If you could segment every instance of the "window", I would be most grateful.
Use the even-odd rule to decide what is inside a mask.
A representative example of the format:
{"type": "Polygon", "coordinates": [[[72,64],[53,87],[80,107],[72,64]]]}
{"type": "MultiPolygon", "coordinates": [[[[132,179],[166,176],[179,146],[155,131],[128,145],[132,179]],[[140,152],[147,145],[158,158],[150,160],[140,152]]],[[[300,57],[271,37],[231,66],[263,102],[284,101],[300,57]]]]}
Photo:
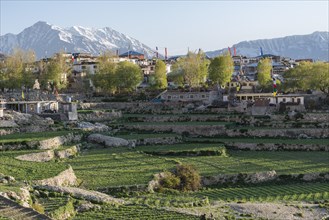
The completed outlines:
{"type": "Polygon", "coordinates": [[[86,66],[82,66],[82,69],[86,69],[86,66]]]}
{"type": "Polygon", "coordinates": [[[185,97],[182,95],[180,95],[180,99],[183,99],[185,97]]]}
{"type": "Polygon", "coordinates": [[[193,99],[195,97],[192,95],[190,95],[189,98],[193,99]]]}
{"type": "MultiPolygon", "coordinates": [[[[286,102],[286,98],[283,98],[283,102],[286,102]]],[[[294,99],[291,101],[294,102],[294,99]]]]}
{"type": "Polygon", "coordinates": [[[293,97],[292,100],[293,104],[295,101],[295,99],[293,97]]]}
{"type": "Polygon", "coordinates": [[[301,103],[301,99],[299,98],[297,98],[297,103],[301,104],[299,103],[301,103]]]}
{"type": "Polygon", "coordinates": [[[205,98],[205,95],[201,95],[202,98],[205,98]]]}
{"type": "Polygon", "coordinates": [[[167,96],[168,100],[169,99],[173,98],[171,96],[167,96]]]}

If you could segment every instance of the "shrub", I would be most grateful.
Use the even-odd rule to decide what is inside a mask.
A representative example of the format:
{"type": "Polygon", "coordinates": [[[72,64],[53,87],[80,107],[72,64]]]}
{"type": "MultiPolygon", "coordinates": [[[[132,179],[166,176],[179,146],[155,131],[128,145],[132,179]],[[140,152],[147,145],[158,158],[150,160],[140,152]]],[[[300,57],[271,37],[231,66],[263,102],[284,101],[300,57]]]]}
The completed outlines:
{"type": "Polygon", "coordinates": [[[178,188],[180,184],[180,178],[170,172],[166,172],[165,175],[165,177],[160,181],[160,185],[165,188],[178,189],[178,188]]]}
{"type": "Polygon", "coordinates": [[[32,206],[33,209],[42,214],[44,214],[44,208],[41,204],[37,203],[33,203],[32,206]]]}
{"type": "Polygon", "coordinates": [[[175,173],[176,173],[176,176],[178,176],[180,180],[180,184],[179,189],[183,191],[195,191],[201,188],[201,178],[199,174],[195,168],[191,165],[177,165],[175,173]]]}

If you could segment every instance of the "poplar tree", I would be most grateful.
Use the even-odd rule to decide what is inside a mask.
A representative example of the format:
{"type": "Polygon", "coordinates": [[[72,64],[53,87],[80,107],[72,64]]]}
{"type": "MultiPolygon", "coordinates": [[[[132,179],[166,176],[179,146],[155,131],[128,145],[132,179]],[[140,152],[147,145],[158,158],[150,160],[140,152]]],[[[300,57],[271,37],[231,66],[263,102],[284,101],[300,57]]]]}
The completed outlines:
{"type": "Polygon", "coordinates": [[[231,81],[232,74],[234,70],[234,66],[232,58],[229,54],[224,55],[220,56],[214,58],[210,63],[208,70],[209,75],[209,79],[214,83],[216,83],[219,85],[224,85],[229,82],[231,81]]]}
{"type": "Polygon", "coordinates": [[[153,75],[151,76],[150,77],[150,84],[152,88],[157,89],[163,89],[167,87],[167,80],[166,69],[166,65],[163,61],[159,60],[157,60],[155,67],[155,71],[153,75]]]}
{"type": "Polygon", "coordinates": [[[271,77],[272,63],[271,59],[267,58],[260,60],[257,66],[257,77],[259,85],[264,88],[265,87],[266,87],[271,83],[272,79],[271,77]]]}

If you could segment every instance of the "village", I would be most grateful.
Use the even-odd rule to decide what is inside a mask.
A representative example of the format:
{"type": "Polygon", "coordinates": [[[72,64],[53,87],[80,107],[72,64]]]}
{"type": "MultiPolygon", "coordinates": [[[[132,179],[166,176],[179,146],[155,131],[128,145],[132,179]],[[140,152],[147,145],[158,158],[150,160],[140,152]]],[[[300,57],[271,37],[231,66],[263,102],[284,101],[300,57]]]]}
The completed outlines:
{"type": "MultiPolygon", "coordinates": [[[[209,58],[200,51],[182,56],[168,57],[157,54],[149,60],[137,51],[128,51],[122,54],[93,56],[87,53],[62,53],[23,65],[22,72],[28,74],[30,84],[11,85],[6,77],[1,78],[0,107],[0,219],[210,219],[328,219],[329,202],[329,104],[327,91],[317,84],[298,84],[303,79],[308,82],[319,78],[325,85],[329,71],[325,62],[314,62],[310,59],[298,60],[268,54],[252,57],[238,56],[234,50],[216,58],[209,58]],[[211,72],[216,59],[230,60],[226,80],[216,79],[211,72]],[[50,67],[64,60],[65,68],[59,70],[56,78],[46,78],[55,69],[50,67]],[[134,75],[128,75],[128,70],[141,75],[133,83],[127,84],[134,75]],[[270,64],[265,72],[266,80],[262,79],[262,65],[265,61],[270,64]],[[188,73],[197,73],[201,68],[201,75],[195,78],[188,73]],[[304,67],[308,68],[308,76],[304,74],[304,67]],[[158,74],[161,61],[162,75],[158,74]],[[124,72],[124,77],[117,77],[124,72]]],[[[10,57],[1,56],[2,76],[10,72],[10,57]]]]}

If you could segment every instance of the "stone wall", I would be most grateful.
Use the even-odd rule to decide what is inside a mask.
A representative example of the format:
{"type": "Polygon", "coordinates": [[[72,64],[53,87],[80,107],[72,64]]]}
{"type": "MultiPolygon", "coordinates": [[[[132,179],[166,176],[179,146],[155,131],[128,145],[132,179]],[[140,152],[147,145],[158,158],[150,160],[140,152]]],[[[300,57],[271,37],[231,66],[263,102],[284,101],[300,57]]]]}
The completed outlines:
{"type": "Polygon", "coordinates": [[[281,143],[277,144],[271,143],[241,143],[231,142],[227,142],[224,144],[228,147],[239,150],[243,150],[262,151],[264,150],[269,151],[285,150],[292,151],[329,151],[329,147],[328,145],[310,144],[289,144],[281,143]]]}
{"type": "Polygon", "coordinates": [[[55,149],[62,145],[70,143],[77,142],[81,141],[83,135],[81,134],[75,134],[69,133],[69,134],[64,136],[60,136],[44,140],[38,142],[38,149],[55,149]]]}
{"type": "Polygon", "coordinates": [[[182,137],[178,137],[179,136],[175,137],[170,137],[148,138],[142,139],[130,140],[128,141],[134,144],[131,144],[137,146],[148,145],[164,144],[166,145],[182,143],[183,142],[182,137]]]}
{"type": "Polygon", "coordinates": [[[268,182],[276,182],[280,183],[293,182],[306,182],[325,181],[325,182],[329,181],[329,173],[317,173],[297,174],[279,175],[274,171],[261,172],[257,173],[235,174],[221,174],[213,176],[208,176],[202,177],[201,182],[203,186],[220,185],[243,184],[256,184],[268,182]]]}
{"type": "Polygon", "coordinates": [[[84,113],[79,113],[78,117],[80,121],[107,121],[117,119],[122,117],[122,115],[121,111],[114,111],[110,112],[100,111],[96,111],[94,112],[86,114],[84,113]]]}
{"type": "Polygon", "coordinates": [[[38,180],[32,182],[37,185],[42,185],[59,186],[63,186],[76,185],[77,183],[77,178],[71,166],[68,169],[62,172],[56,176],[54,177],[42,180],[38,180]]]}
{"type": "Polygon", "coordinates": [[[196,126],[180,125],[161,125],[153,124],[155,125],[132,124],[133,125],[127,124],[123,127],[129,130],[163,132],[173,132],[179,134],[188,134],[192,136],[201,136],[208,137],[217,136],[240,137],[276,137],[299,138],[305,138],[309,137],[316,138],[329,138],[329,128],[288,128],[290,129],[281,128],[269,129],[265,128],[245,129],[247,128],[228,129],[223,125],[200,125],[196,126]]]}
{"type": "Polygon", "coordinates": [[[201,182],[203,186],[207,186],[221,184],[235,184],[239,183],[254,184],[272,181],[277,178],[277,174],[274,170],[272,171],[262,172],[247,174],[221,174],[214,176],[206,177],[202,177],[202,178],[201,182]]]}
{"type": "Polygon", "coordinates": [[[123,204],[125,200],[115,198],[108,195],[100,192],[82,189],[78,188],[70,187],[50,186],[36,186],[35,188],[39,190],[41,190],[52,191],[66,194],[70,194],[72,197],[89,201],[97,203],[110,203],[123,204]]]}
{"type": "Polygon", "coordinates": [[[55,151],[53,150],[48,150],[43,152],[26,154],[15,157],[16,159],[25,161],[40,162],[46,162],[56,158],[62,159],[71,157],[75,155],[79,152],[79,148],[77,146],[73,146],[68,148],[67,149],[55,151]]]}

